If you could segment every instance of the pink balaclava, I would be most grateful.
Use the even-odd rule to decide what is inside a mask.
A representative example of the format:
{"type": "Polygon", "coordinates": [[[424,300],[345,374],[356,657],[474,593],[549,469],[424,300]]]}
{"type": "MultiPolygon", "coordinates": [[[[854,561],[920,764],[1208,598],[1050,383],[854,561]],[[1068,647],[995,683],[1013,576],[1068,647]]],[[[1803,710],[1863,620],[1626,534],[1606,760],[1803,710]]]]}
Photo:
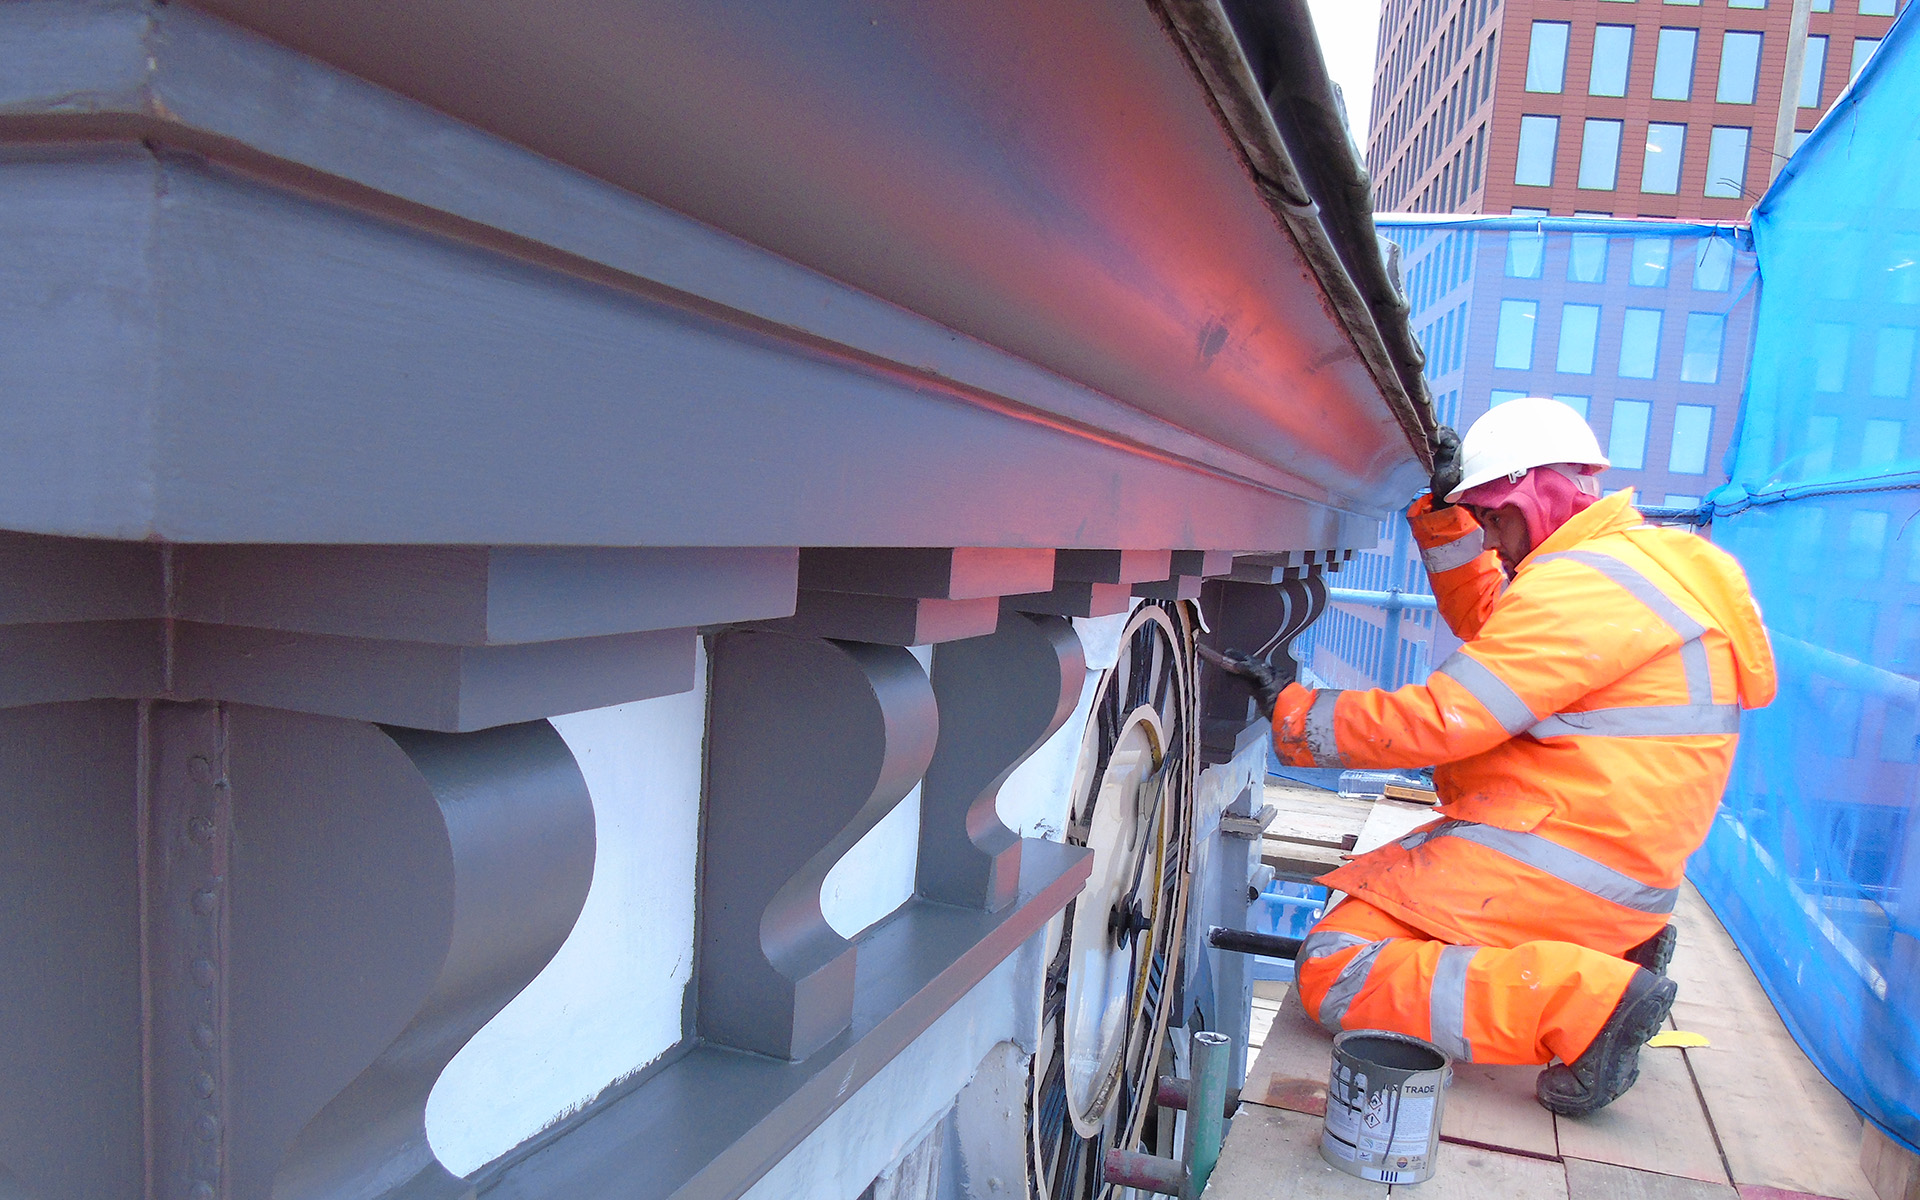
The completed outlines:
{"type": "Polygon", "coordinates": [[[1599,496],[1599,486],[1591,468],[1574,464],[1552,464],[1531,469],[1516,482],[1502,477],[1474,487],[1461,495],[1458,503],[1489,509],[1511,506],[1517,508],[1523,515],[1534,547],[1538,547],[1570,518],[1595,503],[1599,496]]]}

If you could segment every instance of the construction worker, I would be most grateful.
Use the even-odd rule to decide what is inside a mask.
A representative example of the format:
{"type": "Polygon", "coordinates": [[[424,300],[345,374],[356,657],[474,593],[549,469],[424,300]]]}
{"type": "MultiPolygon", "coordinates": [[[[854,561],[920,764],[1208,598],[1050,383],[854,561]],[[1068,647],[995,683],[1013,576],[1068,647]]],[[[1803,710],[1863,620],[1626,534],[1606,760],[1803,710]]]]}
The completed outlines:
{"type": "Polygon", "coordinates": [[[1293,766],[1383,768],[1435,766],[1439,819],[1328,874],[1320,882],[1346,894],[1304,940],[1296,966],[1304,1009],[1328,1029],[1384,1028],[1428,1039],[1458,1059],[1486,1063],[1552,1063],[1535,1085],[1541,1104],[1568,1117],[1592,1113],[1624,1093],[1638,1077],[1638,1051],[1669,1013],[1677,988],[1664,974],[1673,946],[1672,913],[1687,857],[1703,843],[1733,762],[1740,709],[1766,705],[1776,690],[1771,648],[1739,565],[1700,535],[1647,525],[1626,491],[1601,500],[1594,476],[1608,465],[1589,426],[1571,407],[1533,397],[1495,406],[1460,439],[1444,428],[1437,440],[1431,492],[1408,509],[1442,617],[1464,644],[1422,683],[1392,691],[1312,690],[1292,681],[1292,665],[1235,660],[1271,719],[1279,759],[1293,766]]]}

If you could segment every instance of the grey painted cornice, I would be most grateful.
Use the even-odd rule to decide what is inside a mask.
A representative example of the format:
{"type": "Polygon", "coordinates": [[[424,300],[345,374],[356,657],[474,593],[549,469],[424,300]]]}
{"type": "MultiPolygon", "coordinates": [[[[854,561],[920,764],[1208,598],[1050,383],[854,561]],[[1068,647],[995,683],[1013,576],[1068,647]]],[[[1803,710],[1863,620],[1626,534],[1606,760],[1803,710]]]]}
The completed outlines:
{"type": "MultiPolygon", "coordinates": [[[[605,168],[526,135],[529,150],[183,8],[56,2],[0,8],[0,136],[14,144],[0,168],[0,232],[34,249],[0,293],[14,339],[0,366],[13,406],[0,486],[0,525],[26,531],[181,541],[1058,546],[1253,549],[1363,544],[1373,516],[1411,491],[1417,471],[1397,421],[1243,167],[1164,29],[1116,14],[1097,51],[1155,69],[1131,134],[1185,132],[1172,160],[1133,164],[1100,151],[1117,134],[1082,90],[1031,111],[1037,142],[1011,138],[980,105],[1008,80],[901,79],[899,31],[847,74],[853,87],[906,87],[921,99],[887,119],[949,124],[958,144],[901,126],[846,129],[886,147],[925,146],[885,181],[795,160],[766,128],[671,107],[640,62],[624,60],[615,96],[590,89],[594,38],[630,55],[638,19],[697,31],[699,11],[676,4],[653,14],[564,6],[550,28],[584,40],[543,79],[501,62],[489,91],[554,113],[551,92],[639,177],[605,168]],[[931,226],[909,256],[898,226],[936,169],[952,172],[988,156],[1024,181],[991,176],[971,231],[931,226]],[[742,134],[726,170],[765,169],[746,208],[708,173],[711,196],[661,194],[658,137],[707,138],[742,134]],[[1242,306],[1202,318],[1192,304],[1205,292],[1242,306]]],[[[434,16],[426,4],[384,6],[363,31],[439,79],[487,28],[504,37],[518,7],[462,6],[434,16]]],[[[226,13],[310,50],[355,25],[350,5],[230,6],[226,13]]],[[[330,52],[350,68],[393,86],[362,44],[330,52]]],[[[989,31],[958,10],[950,33],[968,47],[989,31]]],[[[1051,62],[1014,81],[1030,88],[1074,74],[1051,62]]],[[[424,95],[483,127],[505,120],[424,95]]],[[[737,61],[716,49],[714,85],[737,61]]]]}

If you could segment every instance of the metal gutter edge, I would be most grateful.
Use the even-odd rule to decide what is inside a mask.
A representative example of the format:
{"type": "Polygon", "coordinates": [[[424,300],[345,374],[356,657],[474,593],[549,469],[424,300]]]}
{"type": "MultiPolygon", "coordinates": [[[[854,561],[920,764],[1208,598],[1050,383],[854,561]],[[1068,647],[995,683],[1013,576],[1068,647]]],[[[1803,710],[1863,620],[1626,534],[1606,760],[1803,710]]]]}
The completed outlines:
{"type": "Polygon", "coordinates": [[[1263,93],[1236,24],[1218,0],[1149,0],[1180,42],[1242,152],[1266,200],[1321,281],[1329,301],[1395,413],[1418,459],[1428,464],[1435,421],[1422,369],[1426,360],[1407,323],[1408,304],[1381,255],[1373,230],[1369,180],[1354,154],[1322,60],[1304,0],[1278,0],[1261,14],[1262,58],[1282,64],[1281,81],[1271,93],[1263,93]],[[1312,170],[1305,176],[1298,166],[1304,157],[1312,170]],[[1289,137],[1275,117],[1283,111],[1289,137]]]}

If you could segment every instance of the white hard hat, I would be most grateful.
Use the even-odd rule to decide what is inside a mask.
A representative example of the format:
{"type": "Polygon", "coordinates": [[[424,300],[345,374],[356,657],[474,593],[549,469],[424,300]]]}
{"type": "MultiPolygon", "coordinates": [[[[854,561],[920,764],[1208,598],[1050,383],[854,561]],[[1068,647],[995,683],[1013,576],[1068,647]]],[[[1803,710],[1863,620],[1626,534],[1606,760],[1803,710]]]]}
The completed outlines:
{"type": "Polygon", "coordinates": [[[1600,468],[1610,466],[1590,426],[1572,407],[1559,401],[1540,397],[1521,397],[1496,405],[1473,423],[1461,441],[1462,481],[1444,499],[1450,503],[1457,502],[1466,491],[1499,478],[1516,478],[1535,467],[1561,463],[1600,468]]]}

